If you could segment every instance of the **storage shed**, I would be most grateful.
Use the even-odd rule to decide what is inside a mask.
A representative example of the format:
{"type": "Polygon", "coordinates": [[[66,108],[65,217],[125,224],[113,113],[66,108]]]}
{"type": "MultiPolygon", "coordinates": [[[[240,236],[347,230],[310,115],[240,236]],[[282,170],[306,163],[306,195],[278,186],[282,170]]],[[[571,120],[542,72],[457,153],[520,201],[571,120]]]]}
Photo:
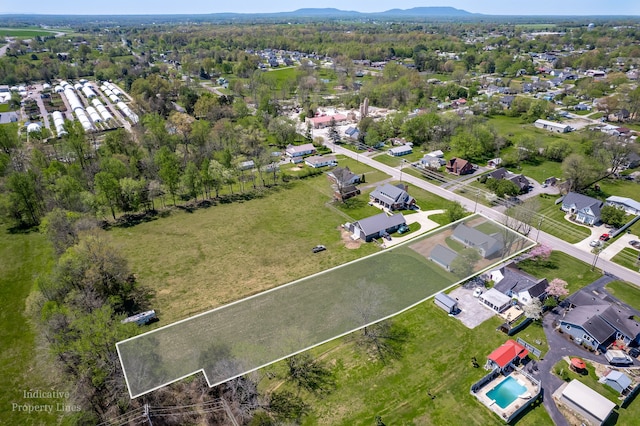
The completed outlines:
{"type": "Polygon", "coordinates": [[[459,311],[458,304],[456,300],[444,293],[437,293],[434,298],[434,303],[438,306],[444,310],[449,314],[453,314],[459,311]]]}
{"type": "Polygon", "coordinates": [[[567,405],[570,409],[577,412],[583,417],[587,419],[591,424],[601,425],[605,422],[612,412],[616,404],[611,401],[581,382],[574,379],[561,390],[558,398],[560,403],[567,405]]]}

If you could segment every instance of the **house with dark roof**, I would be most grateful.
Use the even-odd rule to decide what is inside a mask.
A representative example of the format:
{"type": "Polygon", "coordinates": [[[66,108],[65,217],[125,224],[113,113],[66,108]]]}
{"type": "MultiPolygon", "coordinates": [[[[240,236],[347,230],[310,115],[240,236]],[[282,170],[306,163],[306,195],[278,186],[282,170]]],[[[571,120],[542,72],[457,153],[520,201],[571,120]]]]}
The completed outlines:
{"type": "Polygon", "coordinates": [[[489,258],[499,253],[504,247],[503,239],[501,233],[496,233],[488,235],[476,229],[460,223],[454,230],[451,238],[461,243],[467,247],[471,247],[478,250],[482,257],[489,258]]]}
{"type": "Polygon", "coordinates": [[[522,304],[529,304],[534,299],[542,300],[546,297],[548,284],[546,278],[538,279],[521,270],[512,262],[497,270],[491,271],[490,276],[494,284],[493,288],[508,296],[517,300],[522,304]]]}
{"type": "Polygon", "coordinates": [[[561,331],[572,335],[575,343],[587,345],[595,350],[606,351],[607,347],[615,341],[619,341],[628,346],[636,346],[640,341],[640,324],[632,318],[638,314],[621,306],[600,298],[583,290],[582,289],[567,299],[570,308],[559,322],[561,331]]]}
{"type": "Polygon", "coordinates": [[[369,242],[376,238],[396,232],[399,227],[406,224],[404,216],[400,213],[389,216],[385,213],[381,213],[355,222],[349,227],[354,239],[361,239],[367,242],[369,242]]]}
{"type": "Polygon", "coordinates": [[[562,200],[561,210],[575,215],[575,219],[577,222],[594,225],[600,222],[600,210],[603,204],[600,200],[577,193],[573,192],[569,192],[562,200]]]}
{"type": "Polygon", "coordinates": [[[459,158],[453,157],[447,161],[445,166],[447,172],[453,174],[457,175],[461,175],[468,174],[473,172],[473,165],[469,161],[459,158]]]}
{"type": "Polygon", "coordinates": [[[337,167],[331,171],[327,173],[327,177],[334,183],[339,186],[350,185],[354,185],[360,182],[360,176],[357,175],[350,171],[349,167],[337,167]]]}
{"type": "Polygon", "coordinates": [[[528,351],[524,346],[513,340],[508,340],[503,344],[487,356],[487,361],[484,369],[499,369],[503,371],[512,365],[517,365],[528,356],[528,351]]]}
{"type": "Polygon", "coordinates": [[[458,254],[454,251],[443,245],[438,244],[433,247],[430,253],[428,259],[434,262],[448,271],[450,271],[452,262],[454,261],[458,254]]]}
{"type": "Polygon", "coordinates": [[[357,140],[358,139],[360,134],[359,130],[355,127],[348,127],[345,131],[345,135],[349,138],[353,140],[357,140]]]}
{"type": "Polygon", "coordinates": [[[370,193],[370,200],[390,210],[402,210],[415,208],[415,199],[408,194],[404,185],[400,184],[396,186],[386,183],[378,187],[370,193]]]}

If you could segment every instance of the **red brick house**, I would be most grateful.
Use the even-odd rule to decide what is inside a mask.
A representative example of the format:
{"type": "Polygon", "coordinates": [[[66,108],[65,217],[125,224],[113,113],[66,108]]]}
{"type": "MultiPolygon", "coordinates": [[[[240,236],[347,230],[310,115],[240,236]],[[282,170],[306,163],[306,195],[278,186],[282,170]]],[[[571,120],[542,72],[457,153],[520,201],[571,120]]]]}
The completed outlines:
{"type": "Polygon", "coordinates": [[[445,166],[447,172],[453,174],[457,175],[461,175],[468,174],[473,172],[473,165],[469,161],[459,158],[454,157],[447,161],[445,166]]]}

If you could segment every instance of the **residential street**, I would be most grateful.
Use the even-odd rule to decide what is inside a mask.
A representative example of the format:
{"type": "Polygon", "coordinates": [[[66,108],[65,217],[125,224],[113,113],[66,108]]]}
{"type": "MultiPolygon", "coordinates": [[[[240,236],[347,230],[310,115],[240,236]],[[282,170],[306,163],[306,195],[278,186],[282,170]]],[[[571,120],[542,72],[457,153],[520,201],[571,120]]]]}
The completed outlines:
{"type": "MultiPolygon", "coordinates": [[[[541,380],[543,389],[543,405],[556,425],[569,425],[558,409],[552,397],[553,392],[562,384],[562,380],[551,373],[552,366],[564,356],[578,356],[595,361],[602,362],[597,356],[572,343],[559,333],[554,331],[553,324],[560,314],[558,309],[558,313],[550,312],[543,318],[543,326],[547,341],[551,349],[541,361],[537,362],[536,370],[531,372],[541,380]]],[[[537,241],[554,249],[559,250],[584,262],[595,266],[608,273],[593,285],[601,287],[607,282],[612,281],[617,277],[640,287],[640,274],[618,265],[605,258],[598,257],[578,246],[573,245],[546,233],[534,230],[537,234],[537,241]]],[[[400,170],[380,163],[364,155],[359,155],[359,161],[390,175],[396,179],[404,181],[447,199],[460,202],[468,211],[476,211],[490,218],[502,223],[505,217],[503,213],[477,203],[473,200],[467,198],[408,174],[401,174],[400,170]]],[[[327,144],[334,152],[356,159],[356,153],[329,142],[327,144]]]]}

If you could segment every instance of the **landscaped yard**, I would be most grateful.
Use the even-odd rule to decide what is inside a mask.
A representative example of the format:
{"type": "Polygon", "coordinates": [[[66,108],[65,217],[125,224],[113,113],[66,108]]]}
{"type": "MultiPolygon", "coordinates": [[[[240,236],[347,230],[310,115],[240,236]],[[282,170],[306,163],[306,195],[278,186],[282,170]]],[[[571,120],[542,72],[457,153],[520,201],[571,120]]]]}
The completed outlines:
{"type": "Polygon", "coordinates": [[[554,195],[541,194],[538,198],[540,205],[539,213],[546,217],[541,224],[541,230],[564,240],[570,243],[575,243],[588,238],[591,234],[590,230],[585,226],[572,223],[564,219],[565,213],[560,208],[560,204],[555,204],[555,200],[559,197],[554,195]]]}
{"type": "Polygon", "coordinates": [[[632,307],[636,309],[640,310],[640,288],[632,284],[626,282],[620,281],[615,281],[607,284],[606,288],[613,296],[632,307]]]}
{"type": "MultiPolygon", "coordinates": [[[[569,364],[564,360],[560,360],[553,368],[553,372],[559,377],[566,381],[570,381],[576,379],[615,403],[619,405],[618,394],[613,388],[598,382],[598,378],[595,372],[595,369],[591,362],[586,362],[588,374],[586,375],[579,374],[570,369],[569,364]]],[[[630,421],[633,417],[624,416],[630,421]]],[[[640,413],[640,410],[634,410],[632,411],[640,413]]],[[[622,425],[627,423],[618,423],[622,425]]],[[[636,406],[640,407],[637,403],[636,406]]]]}
{"type": "Polygon", "coordinates": [[[556,278],[564,279],[568,284],[568,289],[570,294],[591,283],[602,276],[600,272],[591,270],[589,265],[562,252],[557,251],[553,251],[548,261],[544,262],[542,261],[524,260],[517,265],[526,272],[538,278],[546,278],[549,282],[556,278]]]}
{"type": "MultiPolygon", "coordinates": [[[[320,397],[302,391],[301,395],[311,407],[311,414],[303,421],[303,425],[375,425],[375,417],[379,416],[386,425],[502,425],[502,420],[477,401],[469,392],[470,386],[487,372],[483,368],[473,368],[472,357],[482,366],[487,355],[509,338],[496,330],[501,322],[496,316],[472,330],[448,316],[430,300],[394,318],[396,325],[409,333],[401,351],[401,358],[384,363],[373,360],[355,341],[361,331],[313,349],[311,353],[333,368],[336,374],[336,390],[320,397]]],[[[260,385],[269,390],[276,388],[297,392],[297,388],[281,379],[285,374],[286,362],[281,362],[267,369],[277,378],[262,381],[260,385]]],[[[553,425],[543,406],[538,406],[518,420],[518,425],[553,425]]]]}

